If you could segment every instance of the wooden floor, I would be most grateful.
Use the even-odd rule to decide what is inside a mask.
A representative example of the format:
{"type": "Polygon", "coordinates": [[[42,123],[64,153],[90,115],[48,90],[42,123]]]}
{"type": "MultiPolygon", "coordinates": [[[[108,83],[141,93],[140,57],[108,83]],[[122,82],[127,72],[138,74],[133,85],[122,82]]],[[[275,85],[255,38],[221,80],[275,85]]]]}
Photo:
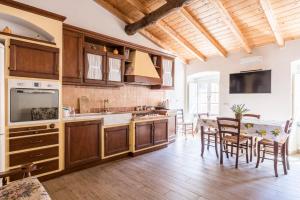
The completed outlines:
{"type": "Polygon", "coordinates": [[[117,161],[70,174],[54,179],[48,181],[43,183],[52,198],[60,200],[77,199],[96,199],[119,200],[132,199],[136,200],[149,199],[153,200],[168,199],[172,200],[191,199],[210,199],[215,200],[219,199],[226,200],[243,199],[268,200],[283,199],[281,200],[300,199],[300,156],[291,157],[291,169],[287,176],[283,175],[282,165],[279,166],[279,177],[275,179],[272,162],[267,160],[261,164],[260,169],[255,169],[255,162],[247,165],[243,158],[239,170],[234,169],[234,159],[225,159],[224,166],[220,166],[212,148],[208,154],[206,151],[204,160],[200,156],[200,148],[199,139],[188,138],[187,140],[183,139],[179,139],[176,143],[169,145],[168,148],[136,157],[117,161]]]}

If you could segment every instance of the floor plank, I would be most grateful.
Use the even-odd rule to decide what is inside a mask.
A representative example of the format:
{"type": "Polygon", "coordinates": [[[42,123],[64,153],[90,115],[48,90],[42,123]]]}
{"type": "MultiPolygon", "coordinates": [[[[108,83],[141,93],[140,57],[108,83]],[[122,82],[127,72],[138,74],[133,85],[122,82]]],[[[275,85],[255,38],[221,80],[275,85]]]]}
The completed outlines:
{"type": "Polygon", "coordinates": [[[219,199],[226,200],[243,199],[247,200],[254,199],[282,199],[289,200],[300,199],[300,155],[291,157],[291,169],[287,176],[283,175],[282,165],[279,165],[279,178],[274,177],[273,162],[266,160],[257,170],[255,167],[255,160],[248,165],[243,157],[238,170],[234,168],[235,161],[234,158],[224,159],[224,165],[220,166],[213,149],[205,152],[204,158],[200,158],[200,141],[198,137],[193,138],[189,137],[188,139],[180,138],[173,144],[169,145],[168,148],[136,157],[123,159],[70,174],[44,182],[44,186],[54,200],[59,199],[75,200],[80,199],[97,199],[122,200],[126,199],[141,200],[196,200],[219,199]]]}

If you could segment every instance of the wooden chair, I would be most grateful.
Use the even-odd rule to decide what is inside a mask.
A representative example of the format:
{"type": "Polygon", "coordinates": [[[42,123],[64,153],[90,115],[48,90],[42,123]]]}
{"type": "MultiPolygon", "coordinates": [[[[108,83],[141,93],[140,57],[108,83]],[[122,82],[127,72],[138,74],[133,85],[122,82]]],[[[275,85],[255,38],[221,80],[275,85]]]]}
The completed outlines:
{"type": "MultiPolygon", "coordinates": [[[[202,158],[204,153],[205,147],[206,144],[207,146],[207,150],[209,150],[209,147],[214,147],[215,149],[216,154],[217,158],[219,157],[218,154],[218,144],[217,146],[218,140],[218,133],[217,129],[210,127],[206,127],[202,126],[200,127],[201,149],[201,156],[202,158]],[[213,145],[209,144],[212,143],[211,142],[215,144],[213,145]],[[207,138],[205,137],[206,135],[207,137],[207,138]]],[[[203,114],[198,114],[198,120],[201,120],[203,116],[204,117],[208,117],[208,114],[206,113],[201,113],[203,114]]]]}
{"type": "MultiPolygon", "coordinates": [[[[257,147],[256,149],[257,143],[257,137],[253,136],[246,135],[242,134],[243,136],[248,138],[250,142],[249,146],[250,150],[250,162],[252,162],[253,158],[253,153],[254,151],[254,156],[256,156],[257,147]]],[[[243,114],[243,119],[244,117],[247,118],[253,118],[260,119],[261,116],[258,114],[243,114]]]]}
{"type": "Polygon", "coordinates": [[[177,110],[176,121],[177,119],[176,126],[176,131],[177,133],[180,128],[183,135],[184,133],[186,138],[187,133],[191,133],[193,136],[194,138],[193,123],[194,122],[185,122],[184,119],[184,114],[183,109],[179,109],[177,110]]]}
{"type": "Polygon", "coordinates": [[[36,165],[32,164],[34,163],[31,163],[23,165],[19,168],[3,172],[0,172],[0,178],[2,178],[2,186],[6,185],[7,183],[7,178],[11,176],[20,174],[24,175],[21,177],[25,178],[31,176],[31,172],[35,170],[36,170],[36,165]]]}
{"type": "Polygon", "coordinates": [[[240,134],[240,124],[241,124],[240,120],[239,120],[232,118],[217,118],[219,136],[220,140],[220,164],[223,164],[223,152],[225,152],[227,157],[228,158],[229,158],[228,153],[229,155],[228,148],[229,147],[233,148],[234,146],[236,149],[236,153],[233,153],[236,155],[236,159],[235,168],[238,168],[239,157],[240,149],[245,149],[246,151],[246,160],[247,164],[249,162],[248,155],[248,138],[244,137],[240,134]]]}
{"type": "Polygon", "coordinates": [[[256,168],[258,168],[260,163],[260,159],[262,158],[262,162],[266,159],[275,161],[274,162],[274,166],[275,176],[278,177],[278,171],[277,167],[278,161],[278,153],[279,155],[280,153],[282,165],[283,163],[284,174],[287,175],[287,169],[291,169],[290,168],[288,157],[288,144],[289,136],[293,122],[292,118],[291,120],[287,120],[285,127],[285,133],[288,134],[288,137],[284,143],[274,142],[267,139],[263,139],[258,142],[258,152],[256,168]],[[275,156],[273,157],[275,158],[266,158],[266,154],[275,156]],[[262,151],[263,155],[261,157],[261,153],[262,151]],[[260,148],[263,147],[262,149],[260,148]]]}

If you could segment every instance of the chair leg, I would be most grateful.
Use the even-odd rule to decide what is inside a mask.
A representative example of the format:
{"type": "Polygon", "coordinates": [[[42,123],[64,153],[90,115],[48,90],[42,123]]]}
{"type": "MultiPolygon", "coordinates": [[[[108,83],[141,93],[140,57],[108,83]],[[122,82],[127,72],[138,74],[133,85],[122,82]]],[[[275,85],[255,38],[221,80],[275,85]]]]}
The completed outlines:
{"type": "MultiPolygon", "coordinates": [[[[246,163],[249,163],[249,143],[247,142],[249,142],[247,139],[246,146],[246,163]]],[[[250,153],[251,155],[251,152],[250,153]]]]}
{"type": "Polygon", "coordinates": [[[240,145],[241,144],[237,143],[236,152],[236,161],[235,168],[238,169],[239,153],[240,149],[240,145]]]}
{"type": "Polygon", "coordinates": [[[187,136],[186,125],[184,125],[184,130],[185,138],[187,138],[187,136]]]}
{"type": "Polygon", "coordinates": [[[209,150],[210,144],[210,135],[208,135],[208,139],[207,143],[208,141],[207,146],[207,150],[209,150]]]}
{"type": "Polygon", "coordinates": [[[257,156],[257,137],[254,138],[254,143],[253,148],[254,156],[257,156]]]}
{"type": "Polygon", "coordinates": [[[286,157],[287,169],[290,170],[289,155],[289,138],[288,138],[285,145],[286,155],[286,157]]]}
{"type": "Polygon", "coordinates": [[[225,146],[226,146],[225,152],[226,150],[226,157],[229,158],[228,148],[228,144],[227,141],[225,146]]]}
{"type": "Polygon", "coordinates": [[[224,145],[221,137],[220,139],[220,163],[222,166],[223,162],[223,145],[224,145]]]}
{"type": "Polygon", "coordinates": [[[251,137],[250,142],[250,162],[252,162],[253,156],[253,137],[251,137]]]}
{"type": "Polygon", "coordinates": [[[203,126],[201,126],[201,157],[203,157],[205,145],[204,138],[204,133],[203,126]]]}
{"type": "Polygon", "coordinates": [[[263,152],[262,161],[261,161],[263,164],[265,157],[265,145],[263,145],[263,149],[264,147],[263,152]]]}
{"type": "Polygon", "coordinates": [[[193,139],[195,135],[194,134],[193,123],[191,126],[192,129],[191,129],[193,137],[193,139]]]}
{"type": "Polygon", "coordinates": [[[231,146],[231,158],[233,155],[233,146],[231,146]]]}
{"type": "Polygon", "coordinates": [[[278,163],[278,145],[279,147],[278,142],[274,142],[274,167],[275,177],[278,177],[278,171],[277,167],[278,163]]]}
{"type": "Polygon", "coordinates": [[[281,151],[281,155],[283,164],[284,174],[287,175],[288,174],[287,170],[286,159],[286,148],[285,150],[286,146],[284,145],[282,145],[281,151]]]}
{"type": "Polygon", "coordinates": [[[217,140],[218,138],[217,137],[217,133],[215,136],[215,150],[217,158],[219,157],[218,154],[217,140]]]}
{"type": "Polygon", "coordinates": [[[260,146],[261,146],[259,142],[258,141],[257,148],[257,159],[256,168],[258,168],[260,163],[260,157],[261,159],[260,155],[261,151],[260,146]]]}

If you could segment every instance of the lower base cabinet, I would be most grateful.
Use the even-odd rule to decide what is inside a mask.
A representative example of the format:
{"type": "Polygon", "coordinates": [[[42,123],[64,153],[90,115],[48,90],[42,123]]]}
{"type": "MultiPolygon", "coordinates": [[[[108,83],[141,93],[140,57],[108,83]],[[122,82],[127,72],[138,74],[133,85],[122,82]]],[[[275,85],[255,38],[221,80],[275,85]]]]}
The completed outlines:
{"type": "Polygon", "coordinates": [[[70,169],[76,167],[82,166],[89,163],[101,160],[101,134],[102,120],[97,120],[95,121],[73,122],[65,123],[65,168],[70,169]]]}
{"type": "Polygon", "coordinates": [[[135,150],[139,150],[144,149],[155,146],[156,145],[168,142],[168,119],[163,119],[165,120],[159,120],[143,122],[137,122],[135,125],[135,150]]]}
{"type": "Polygon", "coordinates": [[[125,152],[129,150],[129,125],[125,125],[127,126],[122,126],[109,128],[105,128],[104,131],[104,154],[105,156],[109,156],[120,153],[125,152]]]}

